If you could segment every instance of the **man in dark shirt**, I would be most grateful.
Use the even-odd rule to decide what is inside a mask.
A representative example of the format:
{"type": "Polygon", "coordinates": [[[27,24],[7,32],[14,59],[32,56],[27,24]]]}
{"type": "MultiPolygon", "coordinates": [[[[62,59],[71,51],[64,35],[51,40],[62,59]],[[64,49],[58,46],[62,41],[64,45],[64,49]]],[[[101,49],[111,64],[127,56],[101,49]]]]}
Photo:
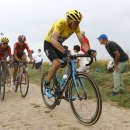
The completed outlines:
{"type": "Polygon", "coordinates": [[[120,90],[124,90],[124,86],[123,81],[121,75],[122,70],[123,70],[128,63],[129,58],[128,56],[118,44],[112,41],[108,40],[108,39],[107,35],[103,34],[101,34],[97,39],[99,40],[100,44],[106,45],[105,46],[105,47],[108,52],[114,60],[114,70],[113,74],[114,82],[114,88],[110,95],[110,96],[114,96],[118,94],[119,94],[120,90]]]}

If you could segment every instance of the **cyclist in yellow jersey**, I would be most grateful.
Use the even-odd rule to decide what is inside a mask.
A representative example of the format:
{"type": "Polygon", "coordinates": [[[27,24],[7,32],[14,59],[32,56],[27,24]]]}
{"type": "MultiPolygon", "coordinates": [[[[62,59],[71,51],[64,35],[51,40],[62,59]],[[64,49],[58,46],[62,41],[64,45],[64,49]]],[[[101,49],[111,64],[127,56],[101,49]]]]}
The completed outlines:
{"type": "Polygon", "coordinates": [[[77,10],[68,10],[66,14],[66,20],[62,19],[58,20],[53,24],[46,37],[45,36],[44,46],[44,50],[47,56],[52,63],[53,65],[48,72],[47,81],[45,81],[45,94],[49,97],[47,98],[52,98],[52,94],[50,90],[50,81],[54,76],[54,75],[56,72],[60,67],[60,59],[67,56],[69,53],[69,51],[65,49],[62,45],[63,42],[67,39],[74,33],[76,34],[79,41],[83,48],[87,51],[88,51],[88,54],[90,54],[94,56],[96,56],[96,51],[94,50],[87,50],[89,49],[88,45],[85,44],[82,36],[81,33],[79,25],[83,18],[81,12],[77,10]]]}

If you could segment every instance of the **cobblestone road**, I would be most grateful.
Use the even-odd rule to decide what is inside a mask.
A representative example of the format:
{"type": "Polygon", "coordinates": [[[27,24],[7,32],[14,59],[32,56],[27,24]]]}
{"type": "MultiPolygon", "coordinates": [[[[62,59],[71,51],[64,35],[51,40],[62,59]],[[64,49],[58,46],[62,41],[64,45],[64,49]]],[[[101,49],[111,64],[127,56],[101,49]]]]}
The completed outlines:
{"type": "Polygon", "coordinates": [[[50,111],[43,103],[40,91],[40,87],[33,84],[30,84],[29,92],[26,98],[23,99],[20,95],[19,91],[19,89],[17,93],[13,92],[6,92],[5,99],[4,101],[0,101],[0,130],[130,130],[130,110],[125,109],[123,108],[119,108],[115,107],[110,104],[106,103],[103,103],[103,111],[100,119],[95,125],[91,126],[85,126],[79,123],[73,114],[68,103],[66,101],[62,101],[61,105],[50,111]]]}

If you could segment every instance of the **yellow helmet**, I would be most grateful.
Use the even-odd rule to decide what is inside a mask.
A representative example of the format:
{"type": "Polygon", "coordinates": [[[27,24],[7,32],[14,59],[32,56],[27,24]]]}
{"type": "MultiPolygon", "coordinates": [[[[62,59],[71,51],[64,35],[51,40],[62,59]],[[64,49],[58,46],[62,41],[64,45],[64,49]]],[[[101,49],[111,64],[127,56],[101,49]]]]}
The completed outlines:
{"type": "Polygon", "coordinates": [[[72,9],[70,10],[68,10],[66,14],[66,19],[71,21],[74,22],[81,22],[83,17],[81,13],[80,12],[80,11],[72,9]]]}
{"type": "Polygon", "coordinates": [[[8,41],[10,40],[6,37],[2,37],[1,40],[1,42],[6,43],[10,42],[8,41]]]}

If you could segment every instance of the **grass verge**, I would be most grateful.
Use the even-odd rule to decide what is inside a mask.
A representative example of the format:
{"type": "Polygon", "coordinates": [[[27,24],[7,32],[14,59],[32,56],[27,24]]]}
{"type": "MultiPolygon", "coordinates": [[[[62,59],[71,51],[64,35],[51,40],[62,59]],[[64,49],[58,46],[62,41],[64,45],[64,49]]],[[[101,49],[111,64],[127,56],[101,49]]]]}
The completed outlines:
{"type": "MultiPolygon", "coordinates": [[[[129,108],[130,110],[130,72],[125,73],[121,76],[123,76],[124,83],[125,85],[125,91],[118,95],[113,97],[110,97],[109,94],[112,90],[113,88],[113,78],[112,73],[103,72],[105,73],[103,73],[95,72],[93,68],[90,73],[90,74],[94,79],[97,83],[100,89],[101,94],[102,96],[102,100],[106,102],[111,102],[121,107],[129,108]]],[[[49,70],[50,66],[49,67],[47,63],[44,63],[43,66],[43,71],[42,73],[38,71],[38,72],[39,73],[35,74],[35,70],[30,68],[32,67],[29,64],[29,69],[28,71],[30,79],[31,82],[36,84],[40,86],[42,75],[42,74],[48,70],[49,70]]],[[[61,77],[61,76],[64,71],[64,68],[63,70],[59,70],[59,77],[61,77]]],[[[96,67],[94,63],[94,68],[96,67]]]]}

